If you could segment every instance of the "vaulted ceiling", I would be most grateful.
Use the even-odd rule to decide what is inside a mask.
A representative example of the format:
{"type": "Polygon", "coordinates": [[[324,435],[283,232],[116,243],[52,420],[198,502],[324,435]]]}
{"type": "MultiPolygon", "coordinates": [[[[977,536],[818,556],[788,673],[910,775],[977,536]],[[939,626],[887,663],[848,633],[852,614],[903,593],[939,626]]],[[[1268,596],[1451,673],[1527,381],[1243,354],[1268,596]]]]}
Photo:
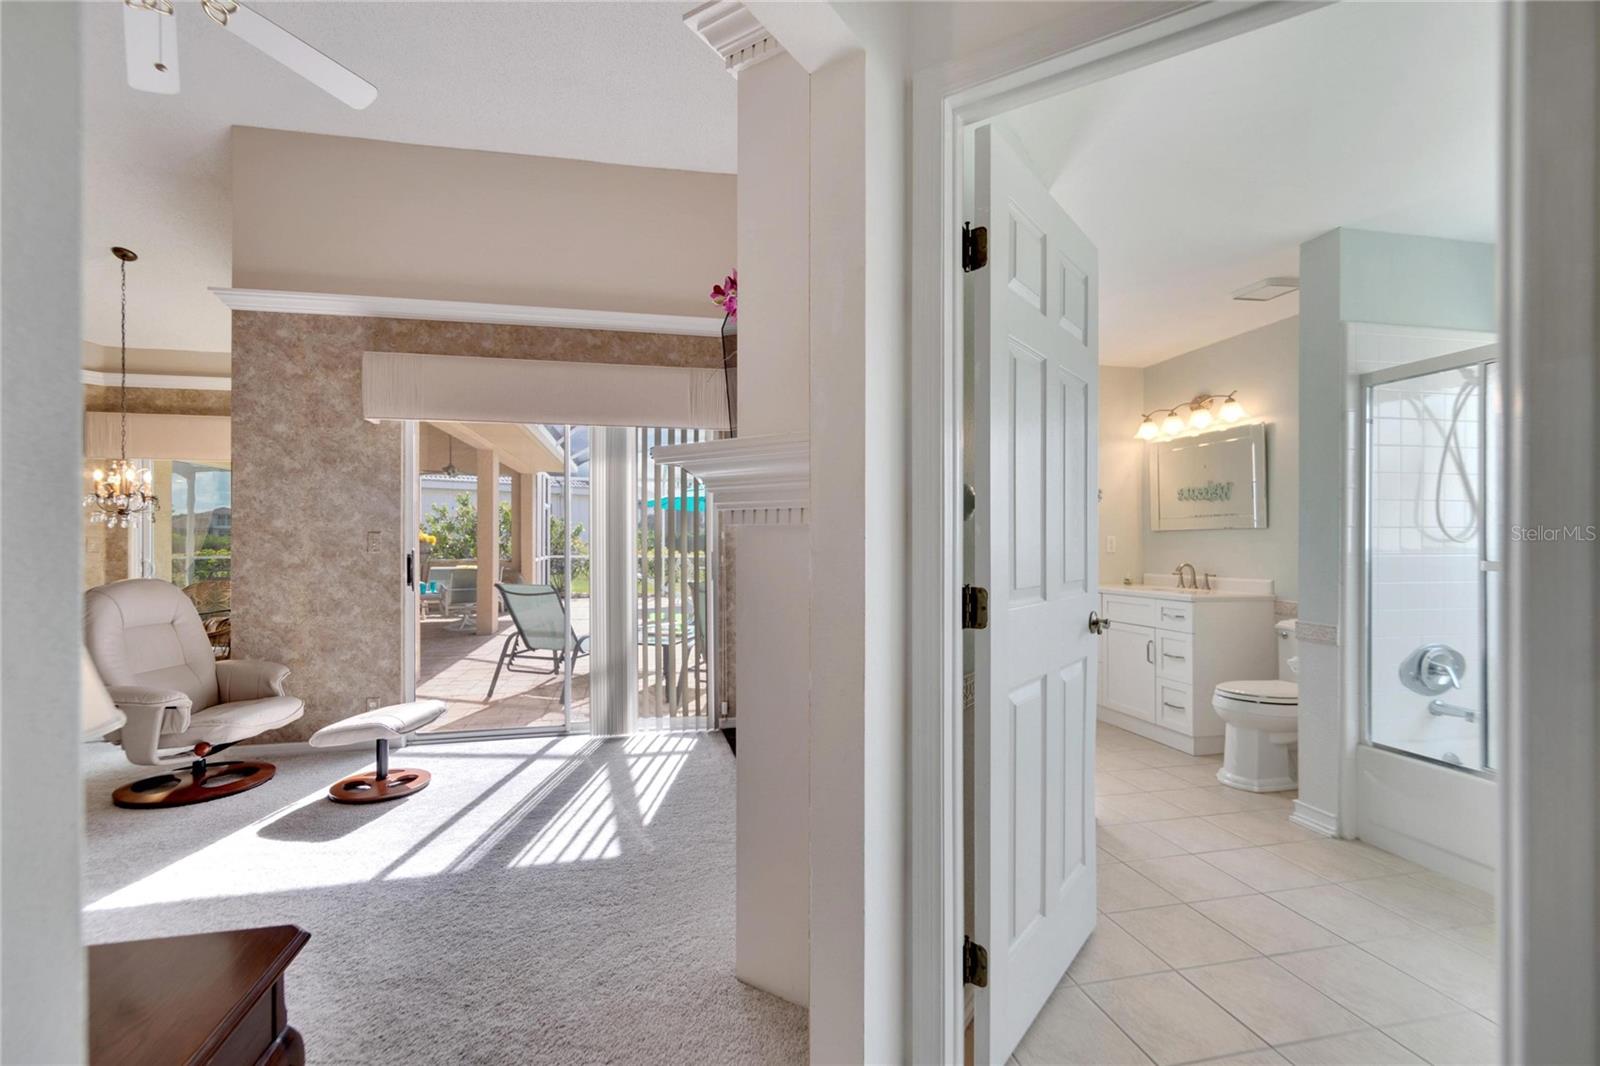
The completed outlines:
{"type": "Polygon", "coordinates": [[[121,3],[84,4],[84,337],[101,345],[117,343],[116,264],[106,250],[113,244],[163,252],[129,281],[137,300],[128,338],[132,347],[224,351],[229,347],[229,313],[205,290],[231,281],[231,216],[228,183],[228,129],[246,125],[460,148],[704,171],[734,171],[736,87],[714,54],[680,22],[685,5],[666,3],[319,3],[252,0],[252,7],[376,84],[380,95],[368,110],[353,111],[211,23],[194,0],[175,0],[182,91],[174,97],[135,92],[125,82],[121,3]]]}
{"type": "Polygon", "coordinates": [[[1258,304],[1233,301],[1233,291],[1271,275],[1297,275],[1299,243],[1339,226],[1490,242],[1496,237],[1499,13],[1494,4],[1339,3],[1033,105],[1003,118],[1055,195],[1099,248],[1101,276],[1101,360],[1109,364],[1145,366],[1297,313],[1296,295],[1258,304]]]}

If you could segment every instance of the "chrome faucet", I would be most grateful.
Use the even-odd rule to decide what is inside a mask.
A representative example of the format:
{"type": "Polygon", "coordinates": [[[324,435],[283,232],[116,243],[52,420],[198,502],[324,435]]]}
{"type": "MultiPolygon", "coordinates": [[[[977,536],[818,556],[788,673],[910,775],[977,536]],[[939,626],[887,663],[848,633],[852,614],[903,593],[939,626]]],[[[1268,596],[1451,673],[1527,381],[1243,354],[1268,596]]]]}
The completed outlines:
{"type": "Polygon", "coordinates": [[[1192,563],[1184,562],[1174,570],[1174,574],[1178,577],[1180,589],[1199,589],[1196,569],[1192,563]],[[1187,572],[1187,582],[1184,576],[1187,572]]]}

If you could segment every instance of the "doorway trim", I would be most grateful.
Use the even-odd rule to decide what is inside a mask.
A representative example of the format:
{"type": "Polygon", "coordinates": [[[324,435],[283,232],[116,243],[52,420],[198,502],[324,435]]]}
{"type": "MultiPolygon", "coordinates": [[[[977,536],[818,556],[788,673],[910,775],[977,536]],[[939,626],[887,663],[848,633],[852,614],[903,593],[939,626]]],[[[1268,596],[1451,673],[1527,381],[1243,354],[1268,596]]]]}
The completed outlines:
{"type": "Polygon", "coordinates": [[[909,1007],[907,1021],[911,1061],[961,1061],[966,1000],[961,963],[964,918],[962,756],[962,642],[957,607],[962,577],[962,307],[958,241],[964,188],[963,133],[969,126],[1016,107],[1229,38],[1323,6],[1268,0],[1250,5],[1194,4],[1163,7],[1142,24],[1105,26],[1089,13],[915,75],[911,100],[911,412],[910,707],[914,709],[909,740],[909,1007]]]}

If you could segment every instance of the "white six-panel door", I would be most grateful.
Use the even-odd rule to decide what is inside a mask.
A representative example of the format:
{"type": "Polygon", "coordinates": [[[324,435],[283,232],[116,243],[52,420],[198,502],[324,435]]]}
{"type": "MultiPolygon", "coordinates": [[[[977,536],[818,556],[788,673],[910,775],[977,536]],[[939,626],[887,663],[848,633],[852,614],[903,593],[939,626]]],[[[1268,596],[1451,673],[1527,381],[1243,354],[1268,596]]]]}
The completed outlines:
{"type": "Polygon", "coordinates": [[[989,266],[971,273],[975,368],[975,580],[989,591],[989,626],[975,637],[976,703],[974,766],[974,939],[988,950],[989,982],[975,1004],[975,1050],[978,1063],[1004,1063],[1094,927],[1096,909],[1094,820],[1092,779],[1097,651],[1087,620],[1097,605],[1096,439],[1097,435],[1096,251],[999,132],[982,126],[975,134],[975,225],[987,226],[989,266]]]}

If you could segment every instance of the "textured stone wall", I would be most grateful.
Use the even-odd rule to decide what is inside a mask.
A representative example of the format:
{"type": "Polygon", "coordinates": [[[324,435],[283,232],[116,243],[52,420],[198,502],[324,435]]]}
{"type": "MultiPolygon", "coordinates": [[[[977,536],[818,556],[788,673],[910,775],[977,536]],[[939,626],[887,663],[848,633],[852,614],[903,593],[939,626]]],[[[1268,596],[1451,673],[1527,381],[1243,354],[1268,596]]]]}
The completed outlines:
{"type": "Polygon", "coordinates": [[[399,425],[366,423],[361,414],[361,360],[366,351],[720,368],[719,339],[497,325],[250,312],[233,313],[233,432],[234,656],[281,662],[290,667],[289,690],[306,701],[306,716],[287,728],[259,738],[263,743],[304,739],[321,726],[364,710],[369,696],[387,704],[400,699],[404,553],[410,540],[401,531],[402,447],[399,425]]]}
{"type": "MultiPolygon", "coordinates": [[[[231,393],[224,390],[143,388],[129,388],[127,412],[135,414],[229,415],[231,406],[231,393]]],[[[119,390],[116,386],[84,385],[85,410],[92,412],[114,412],[119,410],[119,390]]]]}

